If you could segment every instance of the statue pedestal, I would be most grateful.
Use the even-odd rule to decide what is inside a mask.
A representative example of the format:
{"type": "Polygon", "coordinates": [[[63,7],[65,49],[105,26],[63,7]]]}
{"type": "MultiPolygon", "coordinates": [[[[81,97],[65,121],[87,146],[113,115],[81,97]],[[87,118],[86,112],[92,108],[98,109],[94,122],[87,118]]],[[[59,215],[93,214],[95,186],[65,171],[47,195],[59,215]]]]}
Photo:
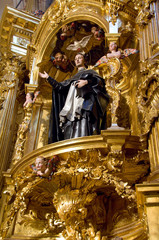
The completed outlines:
{"type": "Polygon", "coordinates": [[[107,128],[107,130],[111,130],[122,131],[126,129],[122,127],[120,127],[118,126],[117,123],[112,123],[111,127],[107,128]]]}
{"type": "Polygon", "coordinates": [[[121,128],[116,125],[112,125],[111,127],[106,130],[102,131],[101,135],[102,135],[107,142],[110,147],[111,151],[122,151],[123,145],[125,144],[126,140],[127,137],[131,135],[131,130],[126,130],[123,128],[121,128]]]}

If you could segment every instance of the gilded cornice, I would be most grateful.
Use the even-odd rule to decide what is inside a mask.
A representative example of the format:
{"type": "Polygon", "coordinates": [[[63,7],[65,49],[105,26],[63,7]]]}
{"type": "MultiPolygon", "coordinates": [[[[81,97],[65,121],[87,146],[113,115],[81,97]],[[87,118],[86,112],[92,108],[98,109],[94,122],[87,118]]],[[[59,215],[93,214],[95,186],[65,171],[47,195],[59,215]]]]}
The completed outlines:
{"type": "MultiPolygon", "coordinates": [[[[26,40],[27,42],[26,43],[27,45],[29,40],[30,42],[33,32],[35,31],[36,27],[39,23],[40,20],[37,18],[33,16],[28,13],[11,8],[7,6],[4,11],[2,17],[0,25],[0,40],[1,52],[4,54],[8,52],[8,51],[11,52],[12,50],[11,46],[13,41],[13,35],[18,37],[22,39],[24,41],[26,40]]],[[[23,48],[23,46],[21,42],[18,46],[23,48]]]]}
{"type": "MultiPolygon", "coordinates": [[[[133,136],[130,135],[130,130],[122,130],[110,130],[102,131],[102,134],[97,136],[91,136],[74,139],[68,140],[63,141],[52,144],[46,145],[44,147],[37,149],[26,155],[21,158],[21,160],[16,162],[12,167],[8,173],[13,177],[20,173],[23,170],[34,162],[36,157],[41,155],[45,157],[49,157],[54,155],[58,155],[65,161],[70,161],[71,157],[70,153],[77,152],[77,157],[80,158],[78,152],[92,151],[90,150],[93,149],[96,151],[100,150],[102,154],[102,158],[111,163],[108,167],[109,171],[120,172],[119,167],[120,169],[120,162],[123,163],[123,154],[125,152],[128,158],[134,156],[136,159],[136,165],[139,161],[138,158],[137,150],[139,151],[139,155],[142,155],[142,151],[145,151],[140,143],[139,137],[133,136]],[[110,159],[116,159],[117,163],[113,166],[110,159]],[[132,149],[131,153],[132,155],[128,157],[129,149],[132,149]],[[123,153],[123,147],[125,149],[123,153]]],[[[82,159],[81,162],[82,165],[82,159]]]]}

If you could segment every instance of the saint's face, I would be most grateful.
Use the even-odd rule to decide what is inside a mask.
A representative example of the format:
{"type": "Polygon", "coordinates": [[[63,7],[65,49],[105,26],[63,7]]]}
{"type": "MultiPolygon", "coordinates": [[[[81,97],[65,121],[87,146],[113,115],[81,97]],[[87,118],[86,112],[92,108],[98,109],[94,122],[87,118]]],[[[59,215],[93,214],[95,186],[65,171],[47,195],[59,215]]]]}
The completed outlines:
{"type": "Polygon", "coordinates": [[[75,57],[75,63],[76,67],[84,67],[84,56],[80,55],[82,54],[77,54],[75,57]]]}
{"type": "Polygon", "coordinates": [[[36,166],[37,171],[39,171],[44,172],[46,169],[46,164],[43,158],[36,158],[35,164],[36,166]]]}

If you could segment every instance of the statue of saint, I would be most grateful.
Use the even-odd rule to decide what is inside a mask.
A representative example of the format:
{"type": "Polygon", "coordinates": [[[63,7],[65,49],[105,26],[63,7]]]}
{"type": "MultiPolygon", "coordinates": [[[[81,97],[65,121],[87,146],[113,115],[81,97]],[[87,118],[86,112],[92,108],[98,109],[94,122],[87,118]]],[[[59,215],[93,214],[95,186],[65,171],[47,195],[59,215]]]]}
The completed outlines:
{"type": "Polygon", "coordinates": [[[78,72],[71,78],[62,82],[58,82],[52,78],[45,72],[39,74],[41,78],[46,78],[51,85],[53,89],[52,98],[52,109],[50,118],[49,137],[49,143],[56,142],[64,139],[68,139],[80,137],[87,136],[95,134],[100,134],[101,129],[106,129],[106,108],[109,101],[109,96],[105,88],[105,84],[104,79],[97,74],[94,70],[87,70],[85,66],[85,61],[83,53],[78,53],[75,57],[75,64],[77,68],[78,72]]]}

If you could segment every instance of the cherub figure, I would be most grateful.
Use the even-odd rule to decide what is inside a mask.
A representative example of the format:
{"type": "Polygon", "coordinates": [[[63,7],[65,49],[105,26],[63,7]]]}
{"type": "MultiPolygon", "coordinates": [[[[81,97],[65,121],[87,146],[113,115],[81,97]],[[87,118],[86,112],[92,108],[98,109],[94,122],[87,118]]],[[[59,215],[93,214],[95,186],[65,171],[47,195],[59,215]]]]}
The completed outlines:
{"type": "Polygon", "coordinates": [[[93,33],[94,38],[98,40],[99,41],[104,39],[104,32],[101,28],[94,26],[91,28],[91,32],[93,33]]]}
{"type": "Polygon", "coordinates": [[[34,95],[34,93],[32,92],[28,93],[26,95],[26,100],[23,105],[23,107],[26,107],[28,105],[26,104],[33,103],[34,95]]]}
{"type": "Polygon", "coordinates": [[[60,36],[61,40],[66,40],[67,37],[70,37],[74,35],[75,33],[76,27],[74,22],[71,23],[63,26],[61,30],[62,30],[62,32],[60,36]]]}
{"type": "Polygon", "coordinates": [[[106,57],[107,55],[107,58],[112,58],[116,57],[117,58],[121,58],[121,51],[118,50],[118,47],[116,43],[114,42],[110,42],[109,47],[109,49],[110,53],[107,53],[106,57]]]}
{"type": "Polygon", "coordinates": [[[95,67],[99,66],[100,64],[107,63],[109,59],[113,58],[117,58],[120,59],[126,57],[127,57],[132,54],[134,54],[140,52],[136,49],[132,49],[130,48],[122,50],[124,51],[118,50],[118,47],[116,43],[114,42],[110,42],[109,47],[109,51],[111,51],[99,59],[95,65],[95,67]]]}
{"type": "Polygon", "coordinates": [[[57,66],[55,67],[62,70],[66,70],[70,62],[69,61],[69,60],[66,55],[60,52],[57,52],[53,58],[53,62],[54,66],[57,66]]]}
{"type": "Polygon", "coordinates": [[[56,164],[58,160],[58,158],[59,157],[55,156],[50,160],[47,159],[42,156],[38,156],[35,161],[35,166],[32,166],[32,167],[34,171],[38,176],[51,179],[51,178],[53,174],[56,170],[56,164]]]}
{"type": "Polygon", "coordinates": [[[61,52],[57,52],[54,57],[53,63],[58,69],[62,63],[62,60],[63,56],[61,52]]]}
{"type": "Polygon", "coordinates": [[[26,100],[23,105],[23,107],[25,107],[30,103],[34,103],[36,99],[40,92],[41,91],[36,91],[35,93],[33,92],[28,92],[26,95],[26,100]]]}

